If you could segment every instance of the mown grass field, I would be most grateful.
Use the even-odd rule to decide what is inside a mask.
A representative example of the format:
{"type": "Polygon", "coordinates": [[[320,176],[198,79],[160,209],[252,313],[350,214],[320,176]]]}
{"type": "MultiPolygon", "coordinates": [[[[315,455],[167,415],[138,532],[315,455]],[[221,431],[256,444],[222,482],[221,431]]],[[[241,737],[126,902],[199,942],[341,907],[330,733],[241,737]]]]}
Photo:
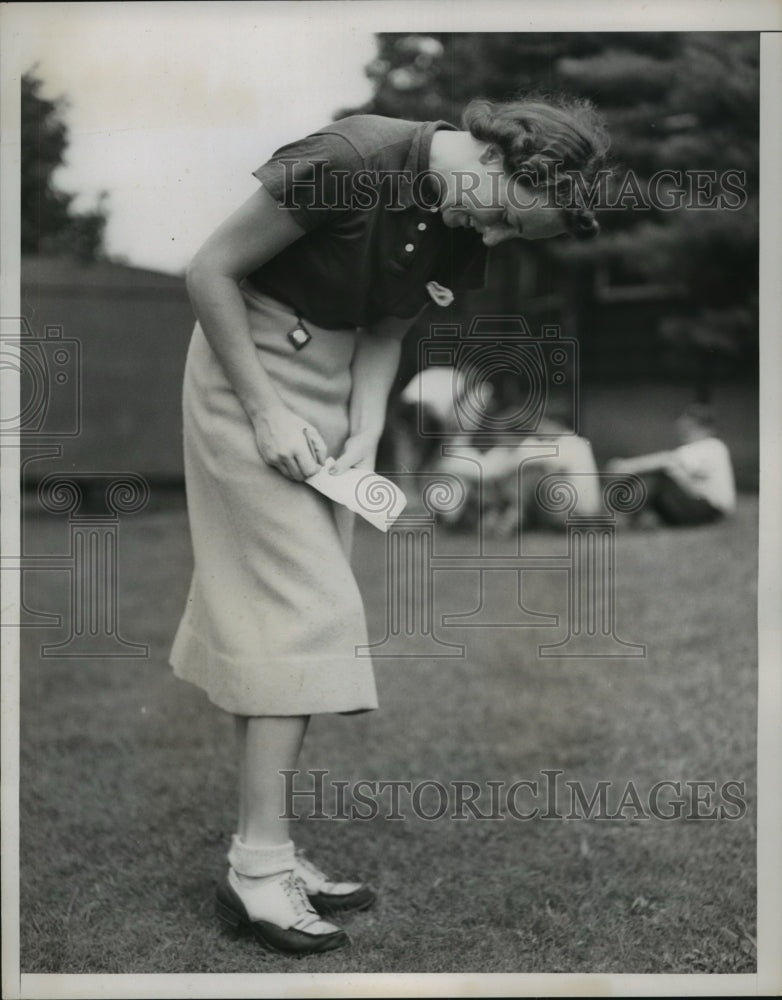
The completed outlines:
{"type": "MultiPolygon", "coordinates": [[[[310,727],[300,767],[328,769],[332,779],[473,782],[533,780],[550,768],[589,789],[610,780],[614,796],[631,780],[642,795],[660,780],[745,781],[746,814],[740,819],[705,820],[615,819],[420,819],[402,795],[400,820],[388,820],[388,795],[374,820],[298,820],[293,835],[325,866],[370,879],[380,895],[376,909],[348,920],[350,950],[298,960],[266,953],[248,939],[232,939],[213,917],[213,893],[235,819],[232,722],[196,689],[174,679],[165,661],[186,592],[191,559],[183,507],[164,507],[122,520],[120,536],[121,628],[125,638],[149,644],[148,659],[76,660],[40,657],[40,645],[63,637],[57,630],[23,630],[21,816],[21,971],[68,973],[436,972],[737,973],[755,970],[756,498],[744,496],[735,522],[701,529],[621,532],[617,541],[617,630],[623,639],[648,645],[644,659],[542,660],[536,650],[553,632],[538,628],[448,629],[448,640],[466,644],[464,659],[377,661],[380,711],[353,717],[316,717],[310,727]]],[[[384,538],[361,525],[354,558],[374,639],[382,636],[385,611],[384,538]]],[[[64,573],[29,574],[26,595],[29,607],[67,613],[68,589],[64,573]]],[[[465,612],[476,604],[476,576],[454,571],[437,584],[437,612],[465,612]]],[[[524,602],[539,611],[564,612],[563,573],[528,573],[524,602]]],[[[29,517],[28,531],[36,551],[63,552],[68,538],[64,519],[29,517]]],[[[562,552],[563,538],[541,534],[528,537],[529,552],[562,552]]],[[[469,541],[452,534],[444,549],[455,554],[469,541]]]]}

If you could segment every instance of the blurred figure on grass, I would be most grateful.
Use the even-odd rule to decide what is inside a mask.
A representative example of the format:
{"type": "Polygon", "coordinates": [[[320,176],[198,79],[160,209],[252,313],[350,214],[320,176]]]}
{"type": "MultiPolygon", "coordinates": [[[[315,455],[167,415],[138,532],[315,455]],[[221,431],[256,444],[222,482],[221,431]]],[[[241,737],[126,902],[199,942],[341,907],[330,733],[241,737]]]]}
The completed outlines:
{"type": "MultiPolygon", "coordinates": [[[[473,531],[481,521],[483,530],[502,537],[516,536],[523,529],[564,529],[567,513],[550,511],[541,502],[537,489],[544,477],[553,475],[573,487],[579,498],[579,511],[585,515],[600,513],[601,503],[598,470],[590,441],[573,433],[564,421],[544,416],[531,434],[503,432],[492,437],[483,426],[474,433],[465,432],[459,417],[467,391],[467,378],[464,372],[452,367],[436,366],[418,372],[403,390],[391,418],[397,469],[401,471],[456,476],[464,490],[464,501],[454,510],[438,515],[441,522],[455,529],[473,531]],[[425,425],[428,434],[420,434],[425,425]]],[[[501,426],[505,415],[511,416],[519,409],[518,390],[510,373],[481,382],[481,412],[501,426]]]]}
{"type": "Polygon", "coordinates": [[[676,420],[676,432],[681,444],[672,450],[625,458],[613,458],[606,466],[606,472],[638,476],[644,484],[646,497],[642,507],[631,519],[631,525],[649,527],[660,523],[672,526],[702,525],[720,520],[734,513],[736,506],[736,489],[730,453],[726,445],[716,434],[713,409],[706,404],[691,404],[676,420]]]}

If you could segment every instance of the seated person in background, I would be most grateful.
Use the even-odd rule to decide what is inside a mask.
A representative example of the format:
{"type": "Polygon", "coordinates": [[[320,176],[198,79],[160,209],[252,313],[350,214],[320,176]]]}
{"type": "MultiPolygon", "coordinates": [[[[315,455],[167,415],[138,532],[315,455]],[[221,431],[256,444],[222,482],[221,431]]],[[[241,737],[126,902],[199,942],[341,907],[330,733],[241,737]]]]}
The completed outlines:
{"type": "Polygon", "coordinates": [[[466,378],[462,372],[452,367],[444,366],[437,366],[422,369],[414,376],[400,394],[400,398],[403,403],[415,407],[423,407],[430,421],[437,421],[438,429],[443,433],[456,433],[461,427],[458,417],[458,408],[464,399],[466,378]]]}
{"type": "MultiPolygon", "coordinates": [[[[387,437],[393,470],[397,472],[428,474],[449,473],[457,475],[465,489],[465,501],[453,515],[441,518],[453,526],[473,523],[477,518],[477,478],[473,483],[470,464],[449,459],[443,455],[444,445],[470,445],[471,433],[464,429],[462,419],[466,393],[466,376],[456,368],[438,365],[426,368],[414,375],[391,406],[387,422],[387,437]]],[[[492,386],[483,385],[483,402],[488,405],[492,397],[492,386]]]]}
{"type": "MultiPolygon", "coordinates": [[[[393,439],[395,470],[404,472],[445,473],[457,476],[465,490],[465,499],[458,509],[440,516],[441,520],[453,527],[472,528],[482,512],[487,529],[504,536],[518,532],[522,523],[530,527],[561,527],[567,515],[546,511],[539,503],[535,492],[542,477],[555,473],[571,483],[577,492],[579,514],[597,513],[600,509],[598,471],[589,441],[568,432],[565,426],[554,420],[543,418],[535,433],[512,435],[507,432],[497,433],[497,444],[483,431],[475,437],[464,427],[466,379],[463,373],[451,367],[437,366],[420,370],[403,390],[389,422],[393,439]],[[535,455],[524,444],[551,446],[556,453],[535,455]],[[443,454],[443,445],[459,446],[458,454],[443,454]],[[522,496],[518,496],[519,468],[523,459],[522,496]]],[[[514,398],[514,386],[492,384],[488,380],[481,384],[480,410],[497,418],[506,407],[511,415],[518,410],[519,401],[514,398]]]]}
{"type": "Polygon", "coordinates": [[[484,471],[490,508],[486,512],[494,532],[506,536],[518,532],[523,525],[529,528],[563,528],[569,511],[556,512],[546,509],[540,502],[537,495],[538,486],[544,477],[551,475],[571,485],[577,498],[576,508],[581,516],[598,514],[601,510],[601,495],[598,470],[590,442],[585,438],[569,433],[566,427],[555,420],[544,418],[535,433],[523,436],[516,448],[497,446],[484,455],[484,471]],[[535,455],[529,445],[553,446],[557,453],[535,455]],[[522,460],[521,483],[521,497],[518,496],[519,470],[522,460]]]}
{"type": "Polygon", "coordinates": [[[643,510],[653,511],[663,523],[670,525],[694,525],[710,523],[733,513],[737,504],[733,470],[728,448],[715,434],[714,417],[710,407],[702,404],[691,404],[675,422],[681,445],[673,450],[649,454],[627,459],[612,459],[607,466],[607,472],[638,475],[646,486],[647,494],[643,510]]]}

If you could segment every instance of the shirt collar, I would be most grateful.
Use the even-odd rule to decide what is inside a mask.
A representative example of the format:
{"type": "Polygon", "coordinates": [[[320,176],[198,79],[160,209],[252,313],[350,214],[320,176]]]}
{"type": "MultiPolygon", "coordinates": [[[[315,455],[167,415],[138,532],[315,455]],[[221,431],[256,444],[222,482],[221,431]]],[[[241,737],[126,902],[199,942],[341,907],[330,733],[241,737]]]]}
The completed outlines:
{"type": "Polygon", "coordinates": [[[435,185],[430,181],[425,181],[423,185],[412,183],[416,177],[426,173],[429,169],[432,138],[437,130],[459,131],[456,127],[448,122],[441,120],[422,123],[416,132],[410,145],[408,155],[402,168],[403,173],[398,188],[398,195],[388,207],[390,211],[402,211],[414,207],[423,208],[422,199],[428,204],[436,195],[435,185]]]}

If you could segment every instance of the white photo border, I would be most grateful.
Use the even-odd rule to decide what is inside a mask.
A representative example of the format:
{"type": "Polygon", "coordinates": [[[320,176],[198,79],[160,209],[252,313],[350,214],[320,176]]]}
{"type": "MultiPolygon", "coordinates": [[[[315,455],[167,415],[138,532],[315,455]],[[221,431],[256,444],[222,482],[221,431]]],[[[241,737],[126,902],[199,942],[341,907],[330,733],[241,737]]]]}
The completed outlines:
{"type": "MultiPolygon", "coordinates": [[[[782,136],[782,6],[772,0],[692,0],[688,3],[565,0],[466,3],[461,0],[301,0],[237,5],[257,7],[264,18],[344,18],[371,31],[581,31],[740,30],[761,32],[761,230],[760,234],[761,338],[761,467],[760,494],[758,792],[760,825],[758,843],[758,972],[751,975],[349,975],[342,976],[294,975],[19,975],[18,783],[19,777],[18,634],[13,628],[2,628],[2,861],[3,995],[9,998],[99,997],[336,996],[514,996],[581,995],[670,996],[778,994],[782,989],[782,745],[782,677],[780,670],[782,589],[778,554],[782,551],[782,409],[778,387],[782,365],[782,292],[779,279],[782,267],[782,136]]],[[[23,68],[15,64],[15,40],[26,32],[32,8],[77,9],[121,8],[125,4],[15,3],[0,8],[2,59],[2,125],[0,281],[0,315],[19,315],[19,82],[23,68]]],[[[1,467],[3,551],[19,551],[18,450],[8,448],[1,467]]],[[[194,7],[206,10],[216,3],[135,3],[152,22],[165,9],[187,18],[194,7]]],[[[5,572],[2,581],[3,614],[14,615],[19,603],[18,573],[5,572]]],[[[19,387],[11,373],[2,371],[2,412],[18,413],[19,387]]],[[[221,15],[238,4],[220,3],[221,15]]]]}

